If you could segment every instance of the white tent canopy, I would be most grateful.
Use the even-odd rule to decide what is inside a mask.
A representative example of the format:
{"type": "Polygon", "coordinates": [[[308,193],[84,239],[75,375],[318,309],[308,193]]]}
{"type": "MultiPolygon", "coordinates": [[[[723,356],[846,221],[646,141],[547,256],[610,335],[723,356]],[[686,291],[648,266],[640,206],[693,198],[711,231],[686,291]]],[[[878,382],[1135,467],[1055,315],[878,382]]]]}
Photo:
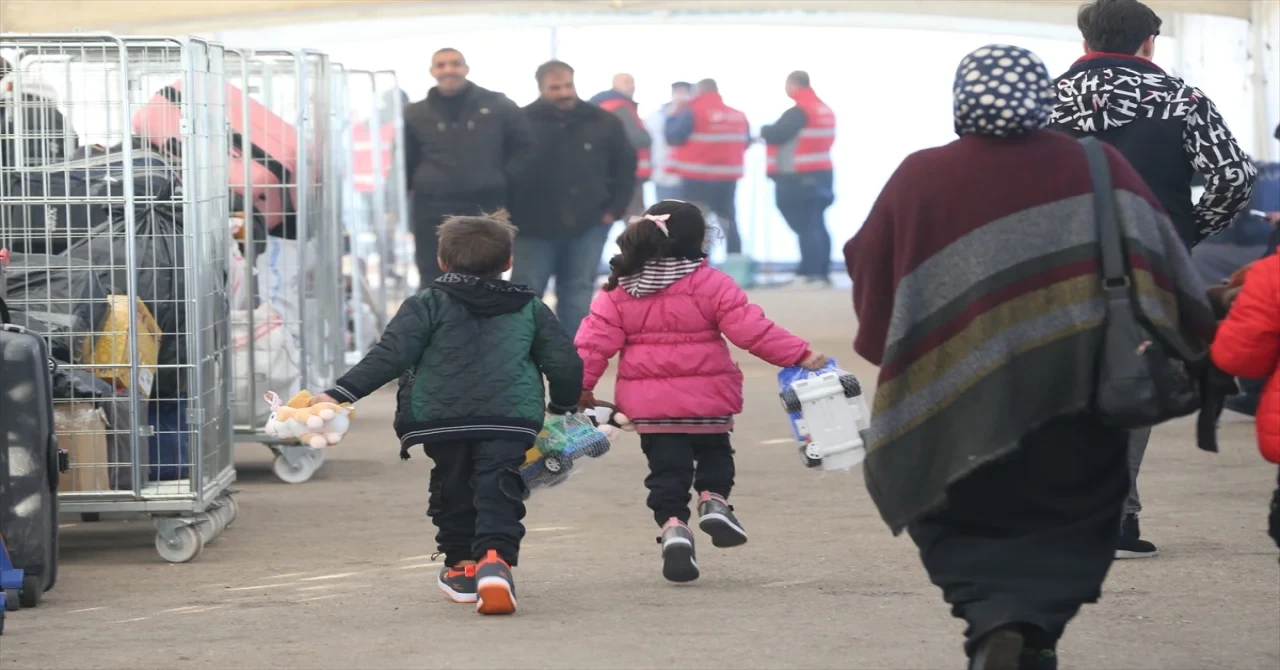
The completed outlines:
{"type": "MultiPolygon", "coordinates": [[[[882,0],[640,0],[256,0],[0,0],[0,27],[6,32],[46,32],[71,30],[162,33],[218,30],[243,26],[248,22],[260,26],[431,14],[591,13],[595,14],[735,12],[754,11],[826,12],[918,15],[1073,25],[1079,0],[882,0]]],[[[1148,0],[1148,4],[1165,16],[1177,13],[1216,15],[1249,20],[1256,4],[1275,4],[1273,0],[1148,0]]]]}

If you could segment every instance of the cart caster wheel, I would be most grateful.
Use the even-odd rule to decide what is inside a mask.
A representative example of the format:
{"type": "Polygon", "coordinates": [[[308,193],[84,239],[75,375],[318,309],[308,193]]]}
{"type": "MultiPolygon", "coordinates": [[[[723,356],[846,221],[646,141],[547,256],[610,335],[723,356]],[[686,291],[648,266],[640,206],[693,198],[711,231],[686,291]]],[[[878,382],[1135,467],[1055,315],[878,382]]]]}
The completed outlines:
{"type": "Polygon", "coordinates": [[[238,506],[233,499],[228,497],[223,500],[221,505],[213,509],[212,512],[217,514],[220,518],[224,530],[233,524],[238,515],[238,506]]]}
{"type": "Polygon", "coordinates": [[[318,469],[322,458],[318,459],[308,455],[300,459],[297,467],[291,466],[287,459],[282,455],[277,455],[273,462],[272,468],[273,472],[281,481],[291,484],[299,484],[308,481],[318,469]]]}
{"type": "Polygon", "coordinates": [[[18,611],[21,607],[21,605],[19,589],[4,589],[5,601],[5,611],[18,611]]]}
{"type": "Polygon", "coordinates": [[[35,608],[40,604],[43,595],[44,589],[39,576],[32,574],[24,575],[23,582],[20,594],[20,604],[22,608],[35,608]]]}
{"type": "Polygon", "coordinates": [[[161,534],[157,533],[155,540],[155,545],[158,552],[163,559],[172,563],[184,563],[192,560],[202,552],[204,544],[201,533],[190,526],[180,526],[174,530],[175,541],[167,542],[161,534]]]}
{"type": "Polygon", "coordinates": [[[221,533],[223,526],[221,517],[215,511],[211,511],[205,514],[197,516],[193,525],[201,537],[201,543],[206,545],[212,542],[221,533]]]}
{"type": "Polygon", "coordinates": [[[80,516],[82,522],[87,523],[95,523],[101,521],[101,513],[82,513],[80,516]]]}

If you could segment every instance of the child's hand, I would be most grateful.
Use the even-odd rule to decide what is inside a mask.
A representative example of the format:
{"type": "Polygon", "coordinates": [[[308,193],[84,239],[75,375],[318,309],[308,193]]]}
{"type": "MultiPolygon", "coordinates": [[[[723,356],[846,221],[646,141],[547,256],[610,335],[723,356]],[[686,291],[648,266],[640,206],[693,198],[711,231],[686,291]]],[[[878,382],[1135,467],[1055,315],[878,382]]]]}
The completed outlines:
{"type": "Polygon", "coordinates": [[[800,364],[803,368],[813,371],[819,370],[828,364],[829,360],[826,355],[816,352],[811,352],[800,364]]]}
{"type": "Polygon", "coordinates": [[[591,391],[583,391],[580,397],[578,405],[580,410],[590,409],[596,407],[596,399],[591,391]]]}
{"type": "Polygon", "coordinates": [[[309,406],[314,406],[321,403],[341,404],[339,402],[328,395],[323,393],[311,398],[309,402],[309,406]]]}

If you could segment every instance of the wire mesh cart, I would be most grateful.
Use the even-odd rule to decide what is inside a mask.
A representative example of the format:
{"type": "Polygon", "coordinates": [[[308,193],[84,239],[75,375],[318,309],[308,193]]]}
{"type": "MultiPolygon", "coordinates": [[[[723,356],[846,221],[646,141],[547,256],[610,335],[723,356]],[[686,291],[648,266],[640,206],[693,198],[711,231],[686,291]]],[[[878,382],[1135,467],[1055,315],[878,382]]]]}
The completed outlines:
{"type": "Polygon", "coordinates": [[[343,364],[343,334],[341,200],[334,184],[340,172],[333,156],[335,143],[332,134],[332,67],[326,55],[313,51],[255,51],[231,49],[227,55],[227,121],[232,139],[228,187],[234,232],[231,250],[231,294],[234,383],[232,402],[236,441],[263,443],[274,452],[273,472],[285,483],[307,482],[323,464],[324,451],[266,435],[263,430],[271,412],[262,398],[269,390],[286,399],[304,388],[317,393],[335,383],[343,364]]]}
{"type": "Polygon", "coordinates": [[[54,375],[55,423],[60,446],[69,452],[71,465],[59,485],[59,508],[91,520],[104,513],[145,514],[155,518],[157,553],[170,562],[190,562],[234,520],[239,509],[228,491],[236,476],[232,452],[228,197],[227,176],[229,152],[223,47],[196,38],[0,35],[0,48],[16,50],[13,105],[20,123],[0,143],[7,155],[0,165],[0,245],[12,252],[4,279],[15,322],[45,337],[58,367],[54,375]]]}

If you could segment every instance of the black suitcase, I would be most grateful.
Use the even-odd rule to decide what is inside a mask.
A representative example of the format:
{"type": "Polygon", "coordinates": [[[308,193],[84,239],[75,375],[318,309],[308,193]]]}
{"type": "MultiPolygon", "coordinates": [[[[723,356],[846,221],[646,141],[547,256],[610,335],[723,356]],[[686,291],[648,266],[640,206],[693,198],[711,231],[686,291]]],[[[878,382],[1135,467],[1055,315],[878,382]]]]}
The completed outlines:
{"type": "Polygon", "coordinates": [[[14,566],[25,571],[20,598],[22,607],[36,607],[45,592],[53,587],[57,578],[58,536],[57,486],[64,459],[57,446],[53,420],[52,375],[54,364],[50,358],[43,338],[8,323],[8,310],[0,300],[0,427],[0,448],[7,456],[7,479],[0,502],[0,529],[14,566]]]}

